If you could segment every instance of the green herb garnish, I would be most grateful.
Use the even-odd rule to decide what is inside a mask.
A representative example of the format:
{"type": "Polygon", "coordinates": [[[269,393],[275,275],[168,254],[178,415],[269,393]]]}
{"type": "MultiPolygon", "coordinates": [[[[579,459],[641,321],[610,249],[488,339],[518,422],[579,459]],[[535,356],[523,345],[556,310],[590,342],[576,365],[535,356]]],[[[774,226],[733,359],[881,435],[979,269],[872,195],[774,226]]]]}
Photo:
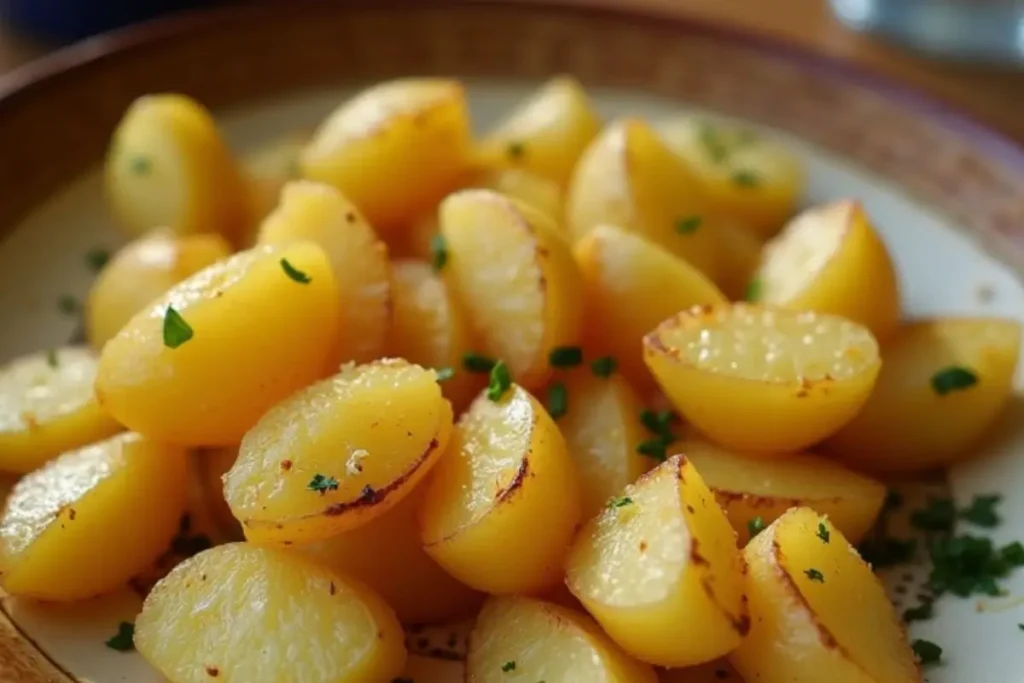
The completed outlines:
{"type": "Polygon", "coordinates": [[[945,498],[929,498],[926,507],[915,511],[911,514],[910,521],[915,528],[925,531],[940,532],[948,532],[952,530],[956,517],[956,510],[952,500],[945,498]]]}
{"type": "Polygon", "coordinates": [[[758,516],[748,521],[747,526],[748,533],[751,539],[752,539],[762,532],[766,527],[766,526],[761,516],[758,516]]]}
{"type": "Polygon", "coordinates": [[[603,356],[591,362],[591,370],[594,375],[599,377],[606,378],[610,377],[617,370],[617,362],[615,358],[611,356],[603,356]]]}
{"type": "Polygon", "coordinates": [[[105,641],[105,645],[109,648],[121,652],[128,652],[134,650],[134,640],[135,624],[127,622],[121,622],[118,627],[118,631],[116,635],[105,641]]]}
{"type": "Polygon", "coordinates": [[[763,286],[762,280],[758,277],[753,277],[748,283],[744,295],[744,300],[750,302],[755,302],[761,299],[763,286]]]}
{"type": "Polygon", "coordinates": [[[193,330],[180,314],[172,306],[168,306],[164,316],[163,327],[163,337],[164,345],[171,349],[175,349],[193,338],[194,334],[193,330]]]}
{"type": "Polygon", "coordinates": [[[978,383],[978,377],[973,371],[967,368],[958,366],[952,366],[939,371],[931,377],[931,385],[933,390],[940,395],[945,395],[951,392],[966,389],[978,383]]]}
{"type": "Polygon", "coordinates": [[[992,495],[976,496],[969,507],[960,511],[959,516],[962,519],[976,526],[989,528],[997,526],[1002,521],[995,511],[995,507],[1001,500],[1001,496],[997,494],[992,495]]]}
{"type": "Polygon", "coordinates": [[[512,142],[508,144],[507,151],[508,157],[513,160],[520,160],[525,154],[525,145],[520,142],[512,142]]]}
{"type": "Polygon", "coordinates": [[[434,271],[439,272],[444,268],[448,261],[448,248],[446,239],[441,233],[437,233],[432,236],[429,244],[431,259],[431,264],[434,271]]]}
{"type": "Polygon", "coordinates": [[[917,549],[917,539],[899,539],[882,535],[867,538],[858,547],[858,551],[864,561],[871,565],[876,570],[882,568],[903,564],[913,559],[917,549]]]}
{"type": "Polygon", "coordinates": [[[68,315],[74,315],[80,310],[80,302],[73,296],[65,294],[58,297],[57,306],[58,310],[63,314],[68,315]]]}
{"type": "Polygon", "coordinates": [[[136,175],[144,175],[148,174],[152,167],[151,160],[147,157],[141,155],[132,157],[129,163],[130,172],[136,175]]]}
{"type": "Polygon", "coordinates": [[[503,361],[497,361],[490,372],[489,384],[487,390],[487,397],[492,401],[496,402],[500,400],[510,388],[512,383],[510,374],[508,369],[503,361]]]}
{"type": "Polygon", "coordinates": [[[314,475],[307,485],[308,490],[317,492],[323,494],[329,491],[334,491],[338,489],[339,485],[339,481],[334,476],[327,476],[318,473],[314,475]]]}
{"type": "Polygon", "coordinates": [[[718,131],[710,125],[705,124],[700,127],[698,134],[698,140],[713,163],[721,163],[728,157],[729,151],[727,146],[718,131]]]}
{"type": "Polygon", "coordinates": [[[110,253],[108,250],[100,248],[95,248],[88,251],[86,255],[86,262],[89,268],[96,272],[100,271],[109,261],[110,257],[110,253]]]}
{"type": "Polygon", "coordinates": [[[454,368],[448,367],[443,367],[435,370],[436,380],[438,382],[444,382],[449,380],[453,378],[455,374],[454,368]]]}
{"type": "Polygon", "coordinates": [[[916,621],[924,621],[932,618],[934,611],[934,602],[930,600],[922,601],[918,606],[907,609],[903,612],[903,620],[908,623],[916,621]]]}
{"type": "Polygon", "coordinates": [[[467,371],[477,373],[489,373],[496,365],[496,360],[474,352],[466,352],[463,356],[463,366],[467,371]]]}
{"type": "Polygon", "coordinates": [[[759,177],[752,171],[748,170],[739,170],[733,174],[732,179],[734,183],[738,186],[746,188],[752,188],[757,187],[760,183],[759,177]]]}
{"type": "Polygon", "coordinates": [[[303,284],[307,284],[311,282],[311,277],[303,271],[297,269],[285,258],[281,258],[280,263],[282,268],[288,277],[294,281],[303,284]]]}
{"type": "Polygon", "coordinates": [[[50,349],[46,351],[46,361],[48,366],[52,368],[57,368],[59,364],[59,361],[56,349],[50,349]]]}
{"type": "Polygon", "coordinates": [[[513,659],[505,662],[502,666],[502,672],[508,672],[516,670],[516,663],[513,659]]]}
{"type": "Polygon", "coordinates": [[[812,581],[824,583],[824,575],[818,570],[814,568],[809,569],[804,571],[805,575],[812,581]]]}
{"type": "Polygon", "coordinates": [[[640,443],[637,447],[637,452],[661,462],[667,460],[667,450],[674,439],[659,436],[640,443]]]}
{"type": "Polygon", "coordinates": [[[675,231],[680,234],[691,234],[697,230],[702,225],[703,219],[699,216],[695,215],[678,219],[675,224],[675,231]]]}
{"type": "Polygon", "coordinates": [[[624,507],[633,503],[633,501],[630,497],[626,496],[612,498],[608,503],[607,508],[612,509],[624,507]]]}
{"type": "Polygon", "coordinates": [[[577,346],[564,346],[552,349],[549,354],[549,363],[552,367],[561,368],[575,367],[581,364],[583,360],[583,352],[581,348],[577,346]]]}
{"type": "Polygon", "coordinates": [[[912,648],[921,665],[928,665],[938,663],[941,659],[943,649],[939,646],[929,641],[921,639],[915,639],[912,644],[912,648]]]}
{"type": "Polygon", "coordinates": [[[826,526],[823,522],[819,522],[817,533],[817,537],[821,539],[826,544],[830,542],[830,532],[826,526]]]}
{"type": "Polygon", "coordinates": [[[941,535],[929,541],[928,550],[932,565],[927,587],[937,596],[950,592],[961,597],[979,594],[998,596],[1004,594],[997,582],[1006,577],[1015,569],[1024,566],[1024,546],[1016,542],[997,548],[990,539],[965,534],[955,536],[941,535]]]}
{"type": "Polygon", "coordinates": [[[566,414],[568,410],[568,396],[566,386],[561,382],[557,382],[550,387],[548,391],[548,400],[547,405],[549,414],[553,419],[557,420],[566,414]]]}

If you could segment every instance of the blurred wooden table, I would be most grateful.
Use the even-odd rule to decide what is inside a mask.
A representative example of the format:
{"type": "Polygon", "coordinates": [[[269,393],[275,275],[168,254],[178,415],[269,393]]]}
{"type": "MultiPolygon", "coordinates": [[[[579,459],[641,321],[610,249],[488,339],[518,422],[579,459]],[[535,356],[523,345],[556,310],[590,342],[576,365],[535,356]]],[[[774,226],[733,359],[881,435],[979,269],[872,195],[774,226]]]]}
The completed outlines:
{"type": "MultiPolygon", "coordinates": [[[[976,67],[931,61],[847,30],[832,17],[824,0],[561,0],[581,4],[640,7],[669,16],[680,15],[694,16],[764,34],[880,72],[964,109],[978,119],[1009,134],[1024,144],[1024,69],[1017,71],[1008,68],[976,67]]],[[[0,23],[0,75],[45,52],[45,46],[14,35],[0,23]]]]}

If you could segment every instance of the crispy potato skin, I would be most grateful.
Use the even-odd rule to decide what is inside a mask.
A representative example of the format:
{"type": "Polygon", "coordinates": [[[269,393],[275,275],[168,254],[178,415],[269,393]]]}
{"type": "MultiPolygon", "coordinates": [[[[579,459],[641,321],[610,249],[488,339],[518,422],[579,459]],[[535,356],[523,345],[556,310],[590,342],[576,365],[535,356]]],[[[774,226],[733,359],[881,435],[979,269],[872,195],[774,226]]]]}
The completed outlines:
{"type": "Polygon", "coordinates": [[[4,591],[12,594],[53,601],[81,600],[115,590],[153,562],[168,547],[185,506],[187,482],[187,455],[184,450],[151,441],[130,432],[65,454],[21,479],[12,491],[0,523],[0,567],[4,591]]]}
{"type": "Polygon", "coordinates": [[[296,390],[323,376],[329,351],[336,338],[339,310],[337,287],[327,256],[320,247],[311,243],[298,243],[282,247],[257,247],[209,267],[186,279],[138,314],[103,347],[95,385],[98,402],[120,423],[151,438],[191,446],[235,445],[267,409],[296,390]],[[166,345],[163,332],[167,307],[173,307],[193,330],[193,337],[174,349],[166,345]],[[297,282],[288,275],[282,260],[309,278],[309,283],[297,282]]]}

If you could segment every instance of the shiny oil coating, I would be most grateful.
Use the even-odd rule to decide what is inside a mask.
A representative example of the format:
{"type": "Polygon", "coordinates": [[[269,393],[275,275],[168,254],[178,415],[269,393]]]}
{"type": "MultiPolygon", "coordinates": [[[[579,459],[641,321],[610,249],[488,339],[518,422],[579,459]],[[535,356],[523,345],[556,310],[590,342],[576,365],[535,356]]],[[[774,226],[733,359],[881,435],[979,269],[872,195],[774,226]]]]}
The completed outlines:
{"type": "Polygon", "coordinates": [[[67,347],[49,352],[41,352],[15,360],[0,370],[0,432],[12,432],[32,429],[36,425],[70,414],[80,409],[93,400],[93,382],[96,376],[97,360],[92,352],[84,348],[67,347]]]}

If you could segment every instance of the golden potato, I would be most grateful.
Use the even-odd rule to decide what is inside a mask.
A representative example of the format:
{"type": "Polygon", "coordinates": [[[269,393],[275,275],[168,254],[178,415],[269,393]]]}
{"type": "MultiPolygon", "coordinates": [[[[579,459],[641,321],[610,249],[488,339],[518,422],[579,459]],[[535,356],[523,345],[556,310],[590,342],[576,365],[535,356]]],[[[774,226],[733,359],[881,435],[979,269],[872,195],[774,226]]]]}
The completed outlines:
{"type": "Polygon", "coordinates": [[[196,456],[198,476],[205,505],[219,532],[231,540],[241,540],[244,536],[240,524],[233,514],[224,496],[223,477],[230,469],[237,459],[239,448],[235,446],[200,451],[196,456]]]}
{"type": "Polygon", "coordinates": [[[668,319],[643,339],[645,361],[672,402],[695,427],[718,443],[741,450],[764,453],[784,453],[800,450],[825,438],[851,420],[868,399],[880,367],[878,345],[869,330],[839,317],[739,304],[728,306],[695,308],[668,319]]]}
{"type": "Polygon", "coordinates": [[[615,357],[622,372],[638,387],[645,389],[653,385],[650,373],[644,363],[641,338],[668,317],[695,305],[727,303],[725,297],[710,280],[688,263],[643,238],[612,226],[602,225],[596,227],[576,244],[574,254],[581,273],[584,293],[585,345],[593,355],[611,355],[615,357]]]}
{"type": "Polygon", "coordinates": [[[718,246],[716,283],[731,301],[749,299],[757,285],[752,285],[755,275],[760,263],[762,244],[750,230],[723,221],[717,228],[718,246]]]}
{"type": "Polygon", "coordinates": [[[28,473],[59,454],[111,436],[121,430],[121,426],[97,403],[92,388],[97,372],[97,358],[91,350],[78,347],[65,347],[18,358],[0,367],[0,472],[28,473]]]}
{"type": "Polygon", "coordinates": [[[339,290],[341,311],[338,340],[330,359],[332,372],[340,363],[349,361],[366,362],[381,357],[391,315],[391,277],[387,248],[354,205],[334,189],[323,184],[306,181],[295,181],[284,186],[278,208],[266,218],[259,231],[258,243],[280,245],[306,240],[319,244],[328,255],[339,290]]]}
{"type": "Polygon", "coordinates": [[[923,471],[948,465],[965,456],[993,424],[1011,397],[1021,342],[1021,327],[1017,321],[995,318],[941,318],[911,323],[900,329],[882,351],[883,366],[873,393],[857,416],[824,444],[826,451],[854,468],[886,473],[923,471]]]}
{"type": "Polygon", "coordinates": [[[387,235],[423,214],[443,196],[456,188],[469,163],[470,135],[468,110],[463,86],[455,80],[408,78],[381,83],[362,92],[343,104],[322,123],[300,156],[300,168],[304,177],[334,186],[359,207],[375,228],[387,235]]]}
{"type": "Polygon", "coordinates": [[[897,683],[919,683],[922,679],[902,625],[878,578],[828,519],[806,508],[796,508],[783,515],[745,547],[744,554],[749,566],[748,585],[751,616],[751,630],[729,660],[746,680],[767,683],[820,683],[823,672],[828,672],[828,680],[837,683],[863,683],[870,680],[897,683]]]}
{"type": "Polygon", "coordinates": [[[658,671],[660,683],[723,683],[742,683],[742,679],[728,661],[723,659],[694,667],[679,669],[663,669],[658,671]]]}
{"type": "Polygon", "coordinates": [[[741,547],[750,539],[750,524],[759,518],[762,525],[768,525],[791,507],[806,506],[825,516],[853,543],[859,543],[874,524],[886,497],[886,488],[883,484],[853,472],[829,460],[810,454],[790,455],[783,459],[767,459],[762,456],[741,454],[702,440],[690,439],[676,446],[672,452],[683,452],[697,469],[721,506],[739,537],[741,547]]]}
{"type": "Polygon", "coordinates": [[[574,543],[567,564],[566,584],[613,640],[638,659],[662,666],[677,667],[697,665],[722,656],[737,647],[749,627],[744,586],[744,568],[732,528],[692,463],[675,455],[628,487],[585,527],[574,543]]]}
{"type": "Polygon", "coordinates": [[[575,462],[580,481],[583,519],[589,519],[607,504],[608,500],[650,468],[651,461],[637,451],[638,444],[649,437],[639,417],[642,410],[641,402],[627,381],[621,375],[612,375],[606,378],[596,376],[586,367],[567,374],[564,384],[568,398],[568,412],[557,420],[569,453],[575,462]]]}
{"type": "Polygon", "coordinates": [[[322,375],[336,335],[339,306],[337,288],[326,253],[313,243],[300,243],[284,247],[260,246],[204,269],[179,284],[134,317],[102,350],[95,386],[100,404],[127,427],[158,440],[195,446],[234,445],[269,407],[322,375]]]}
{"type": "Polygon", "coordinates": [[[388,359],[361,366],[347,365],[336,375],[297,392],[268,411],[243,438],[237,460],[224,478],[224,495],[235,516],[242,522],[248,539],[261,542],[305,543],[320,540],[358,527],[384,514],[412,491],[440,457],[452,432],[452,409],[442,395],[433,371],[396,359],[388,359]]]}
{"type": "Polygon", "coordinates": [[[600,224],[614,225],[640,235],[682,258],[710,277],[715,277],[717,254],[716,226],[710,218],[707,203],[699,184],[681,160],[668,149],[648,124],[638,119],[623,119],[610,124],[588,147],[577,164],[569,188],[566,203],[567,224],[577,240],[600,224]]]}
{"type": "Polygon", "coordinates": [[[443,393],[452,403],[456,413],[461,412],[484,386],[484,376],[463,371],[462,356],[473,349],[468,321],[453,300],[444,281],[427,263],[406,260],[394,262],[392,270],[393,305],[392,322],[386,344],[387,353],[427,367],[452,370],[454,375],[442,382],[443,393]]]}
{"type": "Polygon", "coordinates": [[[884,341],[898,326],[900,314],[899,287],[892,261],[883,242],[874,230],[860,204],[846,199],[811,209],[793,219],[782,233],[765,246],[762,262],[756,276],[759,302],[796,310],[807,310],[842,316],[871,330],[877,339],[884,341]]]}
{"type": "Polygon", "coordinates": [[[250,213],[249,218],[250,234],[244,246],[254,243],[258,226],[277,206],[283,188],[288,182],[299,179],[299,155],[311,138],[311,132],[296,131],[259,147],[242,158],[241,163],[248,190],[250,213]]]}
{"type": "Polygon", "coordinates": [[[380,597],[356,580],[339,575],[298,556],[278,550],[239,543],[220,546],[204,552],[176,567],[149,595],[136,622],[134,643],[144,658],[173,683],[206,683],[222,675],[224,680],[251,683],[279,683],[286,680],[307,683],[365,683],[391,680],[402,671],[406,657],[402,630],[392,611],[380,597]]]}
{"type": "Polygon", "coordinates": [[[415,516],[426,489],[422,485],[383,515],[351,531],[311,544],[297,547],[297,551],[339,573],[359,579],[377,592],[395,611],[400,621],[407,624],[432,623],[473,614],[482,602],[482,596],[446,573],[423,549],[415,516]]]}
{"type": "Polygon", "coordinates": [[[493,594],[538,593],[553,586],[562,576],[562,562],[580,518],[580,495],[576,472],[558,428],[542,406],[523,388],[513,384],[497,401],[482,393],[463,416],[455,428],[450,448],[435,469],[420,511],[421,537],[427,553],[455,577],[473,587],[493,594]]]}
{"type": "Polygon", "coordinates": [[[529,99],[512,112],[505,121],[483,139],[478,152],[480,159],[487,165],[494,167],[511,166],[524,169],[553,181],[562,187],[567,185],[573,168],[584,149],[600,130],[601,122],[582,86],[572,77],[558,76],[545,84],[529,99]]]}
{"type": "Polygon", "coordinates": [[[108,199],[120,224],[132,235],[139,235],[157,227],[168,226],[177,234],[216,232],[233,241],[241,238],[249,219],[248,195],[244,181],[210,114],[197,102],[183,95],[161,94],[141,97],[130,106],[114,133],[106,161],[105,180],[108,199]]]}
{"type": "Polygon", "coordinates": [[[164,294],[173,286],[197,272],[231,255],[232,247],[221,235],[210,234],[176,235],[168,229],[158,229],[146,234],[119,250],[98,276],[92,286],[86,306],[85,321],[87,338],[94,348],[99,349],[114,336],[140,311],[150,303],[164,294]]]}
{"type": "Polygon", "coordinates": [[[447,247],[447,263],[442,271],[456,298],[467,311],[475,333],[487,354],[504,360],[516,381],[529,389],[542,386],[551,374],[547,356],[553,348],[576,345],[581,319],[579,274],[567,242],[559,235],[557,226],[547,217],[530,207],[488,190],[466,190],[451,195],[442,203],[440,211],[441,228],[447,247]]]}
{"type": "Polygon", "coordinates": [[[582,613],[538,600],[524,597],[493,597],[484,605],[470,639],[470,647],[466,667],[466,683],[501,683],[509,681],[586,681],[590,683],[657,683],[657,676],[649,666],[634,660],[613,643],[588,616],[582,613]]]}
{"type": "Polygon", "coordinates": [[[738,222],[762,237],[768,237],[775,233],[792,214],[805,184],[804,172],[799,161],[791,150],[783,145],[739,124],[710,120],[704,117],[684,116],[660,125],[659,131],[671,150],[680,156],[698,179],[711,203],[713,214],[719,218],[738,222]]]}
{"type": "Polygon", "coordinates": [[[0,567],[3,589],[10,594],[55,601],[81,600],[116,589],[161,556],[177,530],[185,504],[188,475],[186,451],[151,441],[130,432],[65,454],[22,478],[12,491],[0,523],[0,567]]]}

